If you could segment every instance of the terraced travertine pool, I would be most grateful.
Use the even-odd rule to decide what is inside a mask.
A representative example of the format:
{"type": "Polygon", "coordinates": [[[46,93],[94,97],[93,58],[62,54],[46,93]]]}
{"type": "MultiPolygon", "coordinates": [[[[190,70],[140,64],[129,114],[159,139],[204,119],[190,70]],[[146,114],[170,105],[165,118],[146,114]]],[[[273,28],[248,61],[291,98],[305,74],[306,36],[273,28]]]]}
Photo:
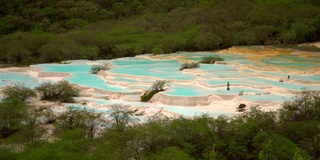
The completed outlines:
{"type": "MultiPolygon", "coordinates": [[[[268,54],[254,53],[259,47],[250,53],[232,53],[232,51],[215,53],[213,52],[181,52],[156,56],[148,55],[110,60],[89,61],[85,60],[74,60],[69,64],[40,64],[30,66],[33,68],[41,68],[40,72],[51,73],[69,73],[65,79],[71,83],[90,88],[94,88],[107,91],[99,97],[97,93],[91,93],[89,97],[80,97],[75,99],[79,101],[84,100],[89,101],[88,105],[74,105],[80,108],[86,107],[93,108],[102,112],[108,112],[107,106],[114,104],[121,104],[136,107],[152,107],[161,108],[166,111],[189,116],[201,113],[207,113],[213,116],[222,115],[232,115],[236,113],[236,107],[241,103],[252,105],[268,106],[272,105],[276,108],[280,107],[282,102],[294,96],[293,93],[305,90],[320,90],[320,57],[311,53],[299,54],[295,53],[277,54],[268,54]],[[161,93],[166,98],[153,99],[151,103],[138,102],[140,95],[150,87],[157,80],[166,80],[169,84],[167,90],[161,93]],[[225,59],[226,64],[201,64],[199,68],[180,71],[179,69],[182,62],[191,61],[195,62],[200,60],[205,56],[211,55],[218,55],[225,59]],[[113,67],[109,70],[100,72],[98,76],[89,73],[91,65],[111,63],[113,67]],[[206,101],[206,103],[182,103],[186,106],[177,105],[176,101],[206,101]],[[105,100],[106,95],[112,97],[112,94],[120,94],[122,95],[105,100]],[[230,87],[229,91],[226,86],[229,81],[230,87]],[[185,104],[198,104],[189,106],[185,104]]],[[[41,77],[30,76],[26,73],[0,71],[0,87],[11,85],[15,83],[23,83],[30,87],[34,87],[38,85],[43,81],[41,77]]]]}

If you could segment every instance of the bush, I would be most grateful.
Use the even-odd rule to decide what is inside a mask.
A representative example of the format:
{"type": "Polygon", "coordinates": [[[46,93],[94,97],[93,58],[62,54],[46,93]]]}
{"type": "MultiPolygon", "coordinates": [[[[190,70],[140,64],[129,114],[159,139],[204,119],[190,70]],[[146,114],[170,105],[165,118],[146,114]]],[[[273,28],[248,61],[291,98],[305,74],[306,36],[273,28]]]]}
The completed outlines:
{"type": "Polygon", "coordinates": [[[36,88],[37,91],[40,92],[42,101],[43,100],[48,100],[53,101],[57,100],[61,102],[73,102],[72,96],[73,97],[74,97],[79,95],[79,91],[66,81],[61,81],[57,83],[46,82],[37,87],[36,88]]]}
{"type": "Polygon", "coordinates": [[[147,102],[157,93],[162,91],[166,91],[165,90],[164,86],[165,87],[167,83],[167,81],[163,80],[157,80],[156,83],[155,81],[151,87],[151,90],[146,91],[141,97],[141,102],[147,102]]]}
{"type": "Polygon", "coordinates": [[[21,129],[23,125],[22,123],[26,118],[27,113],[27,109],[25,103],[19,99],[12,98],[10,99],[5,99],[4,101],[0,102],[0,139],[2,138],[6,138],[13,134],[17,132],[21,129]]]}
{"type": "Polygon", "coordinates": [[[23,84],[18,83],[13,86],[9,86],[5,87],[3,91],[2,92],[4,95],[5,99],[10,98],[16,98],[21,100],[24,101],[30,98],[35,97],[36,97],[36,92],[34,90],[27,87],[23,84]]]}
{"type": "Polygon", "coordinates": [[[167,81],[163,80],[157,80],[156,83],[155,81],[151,87],[152,90],[157,91],[163,91],[166,89],[164,88],[167,83],[167,81]]]}
{"type": "Polygon", "coordinates": [[[149,90],[145,92],[141,97],[141,102],[148,102],[155,94],[159,92],[160,91],[154,90],[149,90]]]}
{"type": "Polygon", "coordinates": [[[107,64],[103,65],[102,64],[100,65],[93,65],[90,70],[91,75],[92,74],[96,74],[101,70],[109,70],[110,68],[111,67],[107,64]]]}
{"type": "Polygon", "coordinates": [[[186,63],[181,64],[180,70],[192,68],[199,68],[200,67],[199,63],[191,62],[190,63],[186,62],[186,63]]]}
{"type": "Polygon", "coordinates": [[[202,63],[209,64],[213,64],[217,61],[224,61],[224,59],[217,55],[213,55],[215,56],[209,56],[203,57],[201,61],[199,62],[202,63]]]}
{"type": "Polygon", "coordinates": [[[85,131],[86,133],[86,137],[91,138],[91,139],[97,136],[98,132],[100,132],[101,126],[105,126],[106,124],[102,114],[98,113],[95,113],[89,110],[84,109],[82,110],[77,109],[79,108],[73,107],[69,107],[68,110],[59,116],[55,125],[59,132],[67,132],[71,130],[75,130],[80,129],[85,131]]]}
{"type": "Polygon", "coordinates": [[[124,131],[125,128],[130,122],[131,124],[136,122],[140,119],[135,118],[134,115],[134,111],[130,110],[128,106],[120,104],[115,104],[111,105],[111,112],[108,118],[109,119],[112,121],[112,124],[111,128],[117,131],[124,131]]]}
{"type": "Polygon", "coordinates": [[[305,121],[308,120],[315,120],[319,121],[320,119],[320,92],[318,91],[304,91],[296,95],[294,100],[288,101],[284,103],[282,109],[280,109],[280,119],[285,122],[305,121]]]}

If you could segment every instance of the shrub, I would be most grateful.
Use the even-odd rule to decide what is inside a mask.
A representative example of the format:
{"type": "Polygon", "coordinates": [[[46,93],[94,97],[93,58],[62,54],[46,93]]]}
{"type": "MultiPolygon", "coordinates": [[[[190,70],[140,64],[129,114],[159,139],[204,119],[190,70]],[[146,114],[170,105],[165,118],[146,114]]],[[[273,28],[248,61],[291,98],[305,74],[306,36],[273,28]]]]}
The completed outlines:
{"type": "Polygon", "coordinates": [[[159,92],[160,91],[154,90],[149,90],[145,92],[141,97],[141,102],[148,102],[155,94],[159,92]]]}
{"type": "Polygon", "coordinates": [[[211,64],[215,63],[217,61],[224,61],[224,59],[217,55],[212,55],[214,56],[209,56],[203,57],[201,61],[200,62],[200,63],[211,64]]]}
{"type": "Polygon", "coordinates": [[[34,90],[27,87],[23,84],[18,83],[13,86],[9,86],[5,87],[3,91],[1,92],[3,93],[5,98],[16,98],[21,100],[24,101],[30,98],[35,97],[36,97],[36,92],[34,90]]]}
{"type": "Polygon", "coordinates": [[[161,45],[157,45],[153,47],[152,51],[153,55],[163,54],[164,52],[163,46],[161,45]]]}
{"type": "Polygon", "coordinates": [[[315,120],[319,121],[320,119],[320,92],[318,91],[304,91],[296,95],[294,100],[288,101],[284,103],[282,109],[280,109],[280,118],[282,121],[289,122],[302,121],[311,120],[315,120]]]}
{"type": "Polygon", "coordinates": [[[27,109],[26,105],[20,99],[12,98],[10,99],[5,99],[4,101],[0,102],[0,139],[2,138],[6,138],[15,133],[19,131],[23,126],[22,122],[26,119],[27,109]]]}
{"type": "Polygon", "coordinates": [[[40,123],[47,124],[51,124],[55,122],[57,117],[56,113],[55,115],[54,112],[49,108],[51,107],[47,107],[41,106],[42,107],[32,109],[30,114],[36,115],[33,117],[39,117],[40,123]]]}
{"type": "Polygon", "coordinates": [[[109,70],[110,68],[109,64],[104,64],[106,65],[99,64],[101,65],[93,65],[90,70],[91,75],[92,74],[97,74],[99,71],[104,70],[109,70]]]}
{"type": "Polygon", "coordinates": [[[57,100],[61,102],[73,102],[72,96],[73,97],[77,96],[79,95],[79,91],[66,81],[61,81],[57,83],[46,82],[41,84],[40,86],[36,87],[36,89],[41,95],[41,99],[44,100],[49,100],[53,101],[57,100]]]}
{"type": "Polygon", "coordinates": [[[167,81],[163,80],[157,80],[156,83],[155,81],[151,87],[151,90],[146,91],[141,97],[141,102],[147,102],[157,93],[162,91],[166,91],[165,90],[164,86],[165,87],[167,83],[167,81]]]}
{"type": "Polygon", "coordinates": [[[72,107],[68,107],[68,110],[60,115],[57,119],[57,123],[56,121],[55,126],[56,127],[58,132],[60,132],[64,133],[69,131],[74,130],[74,131],[79,129],[85,131],[85,135],[87,138],[91,138],[91,139],[97,136],[100,131],[101,133],[101,126],[105,126],[106,122],[104,118],[101,113],[95,113],[94,110],[79,109],[79,108],[71,106],[72,107]]]}
{"type": "Polygon", "coordinates": [[[193,62],[185,62],[187,63],[182,63],[180,69],[180,70],[192,68],[199,68],[200,67],[199,63],[193,62]]]}
{"type": "Polygon", "coordinates": [[[164,88],[167,83],[167,81],[163,80],[157,80],[156,83],[155,81],[151,87],[152,90],[157,91],[164,91],[165,89],[164,88]]]}
{"type": "Polygon", "coordinates": [[[128,106],[120,104],[114,104],[112,105],[111,106],[111,110],[112,110],[108,118],[112,121],[112,129],[116,130],[117,131],[124,131],[125,127],[130,123],[134,123],[138,121],[140,119],[135,118],[134,115],[134,111],[130,110],[128,106]]]}

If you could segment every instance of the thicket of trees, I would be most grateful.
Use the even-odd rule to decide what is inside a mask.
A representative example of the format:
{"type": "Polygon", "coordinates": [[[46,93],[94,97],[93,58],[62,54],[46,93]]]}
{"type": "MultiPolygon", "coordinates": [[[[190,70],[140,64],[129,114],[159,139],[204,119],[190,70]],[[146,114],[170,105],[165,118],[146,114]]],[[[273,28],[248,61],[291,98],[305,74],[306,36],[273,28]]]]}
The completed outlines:
{"type": "MultiPolygon", "coordinates": [[[[145,123],[137,123],[132,111],[125,106],[116,104],[112,106],[111,112],[107,118],[102,118],[102,114],[73,109],[56,116],[54,123],[55,128],[51,134],[48,133],[47,121],[39,121],[43,115],[32,106],[27,105],[20,100],[8,98],[0,103],[0,159],[28,159],[32,160],[53,159],[130,159],[150,160],[187,159],[270,159],[315,160],[320,157],[320,92],[304,92],[297,95],[295,99],[283,104],[283,109],[273,112],[263,112],[257,107],[253,107],[248,111],[234,117],[222,117],[214,118],[206,115],[190,118],[179,117],[171,120],[160,112],[150,117],[145,123]]],[[[45,116],[51,118],[53,116],[45,116]]]]}
{"type": "Polygon", "coordinates": [[[320,40],[320,3],[316,0],[243,0],[239,1],[229,0],[187,0],[183,1],[175,0],[123,0],[119,1],[113,0],[54,0],[12,0],[0,2],[0,61],[4,63],[10,63],[25,64],[45,62],[57,62],[62,60],[83,58],[88,59],[123,57],[152,52],[156,54],[168,53],[176,51],[213,50],[228,47],[234,45],[277,44],[277,43],[290,44],[320,40]]]}

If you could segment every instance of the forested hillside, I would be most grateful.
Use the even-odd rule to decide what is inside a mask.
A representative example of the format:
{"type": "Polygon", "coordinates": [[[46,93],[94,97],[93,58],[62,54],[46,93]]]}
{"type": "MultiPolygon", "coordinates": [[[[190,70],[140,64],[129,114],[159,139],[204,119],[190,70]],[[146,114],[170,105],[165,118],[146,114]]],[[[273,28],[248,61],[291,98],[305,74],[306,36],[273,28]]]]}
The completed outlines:
{"type": "Polygon", "coordinates": [[[182,0],[62,0],[2,0],[0,4],[0,62],[4,63],[27,64],[45,62],[58,62],[62,60],[83,58],[90,59],[123,57],[152,52],[158,54],[184,50],[190,51],[214,50],[236,45],[279,44],[291,44],[305,42],[316,41],[320,40],[320,1],[316,0],[182,0]]]}

